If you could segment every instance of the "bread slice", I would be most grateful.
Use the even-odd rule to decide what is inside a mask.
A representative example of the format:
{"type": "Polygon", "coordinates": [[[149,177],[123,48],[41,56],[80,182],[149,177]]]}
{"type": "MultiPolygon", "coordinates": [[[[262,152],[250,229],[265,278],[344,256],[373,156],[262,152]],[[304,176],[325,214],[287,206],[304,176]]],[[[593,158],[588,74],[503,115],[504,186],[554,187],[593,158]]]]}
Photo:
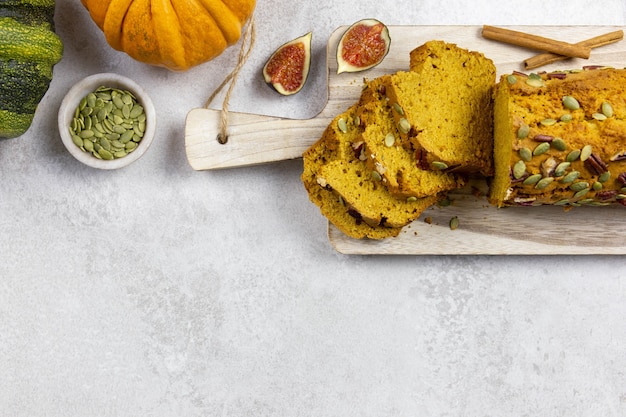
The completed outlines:
{"type": "MultiPolygon", "coordinates": [[[[360,129],[354,122],[356,104],[349,109],[339,115],[328,125],[320,139],[303,154],[303,171],[301,178],[310,200],[319,207],[322,214],[334,225],[345,234],[356,239],[362,239],[366,238],[377,240],[397,236],[402,229],[382,226],[373,226],[367,223],[359,212],[347,204],[341,195],[337,193],[319,173],[322,167],[334,161],[340,160],[357,159],[351,144],[359,139],[360,129]],[[339,128],[341,119],[347,124],[345,129],[339,128]]],[[[346,179],[340,178],[331,178],[332,182],[340,183],[346,179]]]]}
{"type": "Polygon", "coordinates": [[[493,109],[492,98],[496,72],[493,62],[480,53],[466,50],[442,41],[430,41],[410,52],[410,71],[400,71],[388,78],[385,83],[385,91],[391,106],[398,110],[395,114],[396,123],[402,124],[401,132],[403,145],[417,153],[417,158],[424,169],[453,171],[467,173],[478,173],[488,176],[493,175],[493,109]]]}
{"type": "Polygon", "coordinates": [[[391,196],[383,183],[379,180],[372,178],[372,173],[362,161],[355,159],[348,161],[340,159],[329,162],[321,167],[318,174],[318,181],[326,184],[341,197],[344,203],[358,212],[364,222],[372,226],[382,226],[396,228],[401,228],[419,217],[423,211],[442,198],[438,195],[432,195],[420,198],[399,199],[391,196]]]}
{"type": "Polygon", "coordinates": [[[420,167],[414,152],[401,145],[401,135],[398,129],[394,115],[396,111],[389,104],[383,87],[391,76],[385,75],[367,82],[366,86],[362,93],[357,110],[357,115],[363,128],[362,137],[365,147],[368,167],[379,174],[383,182],[393,196],[400,198],[416,197],[421,198],[440,194],[464,186],[465,180],[461,176],[443,171],[425,170],[420,167]]]}

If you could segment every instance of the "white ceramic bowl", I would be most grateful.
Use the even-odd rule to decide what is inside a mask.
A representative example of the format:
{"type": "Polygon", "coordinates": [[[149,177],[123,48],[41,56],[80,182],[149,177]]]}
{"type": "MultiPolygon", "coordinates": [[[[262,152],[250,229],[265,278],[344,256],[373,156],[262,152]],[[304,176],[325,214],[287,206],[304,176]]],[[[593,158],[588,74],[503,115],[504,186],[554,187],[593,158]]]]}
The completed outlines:
{"type": "Polygon", "coordinates": [[[156,129],[156,115],[153,103],[143,88],[129,78],[113,73],[103,73],[89,76],[83,79],[72,87],[65,96],[60,107],[58,117],[58,125],[61,138],[68,151],[79,161],[91,167],[102,169],[116,169],[124,167],[139,159],[149,148],[153,140],[156,129]],[[75,110],[85,96],[101,86],[116,88],[129,91],[134,94],[139,104],[143,106],[146,116],[146,126],[144,134],[136,149],[123,157],[110,160],[98,159],[90,153],[84,151],[73,142],[69,131],[69,127],[74,117],[75,110]]]}

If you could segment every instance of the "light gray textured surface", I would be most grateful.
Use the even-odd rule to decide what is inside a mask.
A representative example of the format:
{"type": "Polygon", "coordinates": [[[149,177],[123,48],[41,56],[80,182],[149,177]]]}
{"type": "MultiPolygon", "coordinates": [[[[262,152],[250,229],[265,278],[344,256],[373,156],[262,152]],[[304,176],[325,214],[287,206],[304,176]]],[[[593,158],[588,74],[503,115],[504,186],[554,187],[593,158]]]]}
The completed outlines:
{"type": "MultiPolygon", "coordinates": [[[[327,241],[325,221],[308,199],[299,180],[301,161],[216,172],[194,172],[186,162],[183,139],[184,119],[190,109],[202,105],[237,57],[234,47],[214,61],[181,74],[148,67],[108,48],[77,0],[58,1],[57,25],[67,48],[32,128],[27,135],[0,144],[0,417],[158,416],[626,416],[626,305],[626,267],[621,257],[351,257],[334,252],[327,241]],[[115,70],[141,83],[153,97],[159,118],[159,134],[149,152],[136,164],[116,172],[100,172],[78,164],[64,149],[55,127],[56,113],[64,93],[77,80],[89,74],[115,70]]],[[[380,2],[340,3],[324,0],[300,3],[260,0],[256,11],[258,43],[236,86],[231,109],[307,118],[322,108],[325,99],[323,67],[325,40],[335,28],[365,17],[377,17],[389,24],[625,25],[626,10],[622,1],[515,2],[405,1],[382,7],[380,2]],[[319,59],[303,92],[291,98],[278,97],[263,84],[258,71],[275,46],[313,29],[315,58],[319,59]]]]}

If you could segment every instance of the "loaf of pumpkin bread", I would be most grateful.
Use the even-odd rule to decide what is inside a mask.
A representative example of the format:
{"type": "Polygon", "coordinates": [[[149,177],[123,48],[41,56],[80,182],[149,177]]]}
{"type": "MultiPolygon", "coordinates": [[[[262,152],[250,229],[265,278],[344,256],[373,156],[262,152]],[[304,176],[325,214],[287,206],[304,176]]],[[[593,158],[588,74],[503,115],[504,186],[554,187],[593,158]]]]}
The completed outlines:
{"type": "Polygon", "coordinates": [[[525,206],[549,204],[566,206],[605,205],[617,202],[626,205],[626,99],[623,94],[626,89],[626,70],[606,68],[590,68],[576,71],[563,71],[539,74],[510,74],[502,76],[496,88],[495,105],[495,176],[491,184],[489,201],[496,206],[525,206]]]}

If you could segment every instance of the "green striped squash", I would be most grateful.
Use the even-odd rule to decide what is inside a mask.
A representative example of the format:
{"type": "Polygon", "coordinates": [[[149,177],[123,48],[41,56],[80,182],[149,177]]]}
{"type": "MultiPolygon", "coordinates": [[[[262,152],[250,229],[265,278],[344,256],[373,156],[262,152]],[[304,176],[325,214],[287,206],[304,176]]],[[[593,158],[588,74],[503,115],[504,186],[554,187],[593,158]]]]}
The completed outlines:
{"type": "Polygon", "coordinates": [[[55,0],[0,0],[0,138],[13,138],[21,135],[27,131],[31,124],[38,105],[48,89],[52,79],[53,67],[62,58],[63,46],[61,39],[56,35],[54,25],[55,0]]]}

